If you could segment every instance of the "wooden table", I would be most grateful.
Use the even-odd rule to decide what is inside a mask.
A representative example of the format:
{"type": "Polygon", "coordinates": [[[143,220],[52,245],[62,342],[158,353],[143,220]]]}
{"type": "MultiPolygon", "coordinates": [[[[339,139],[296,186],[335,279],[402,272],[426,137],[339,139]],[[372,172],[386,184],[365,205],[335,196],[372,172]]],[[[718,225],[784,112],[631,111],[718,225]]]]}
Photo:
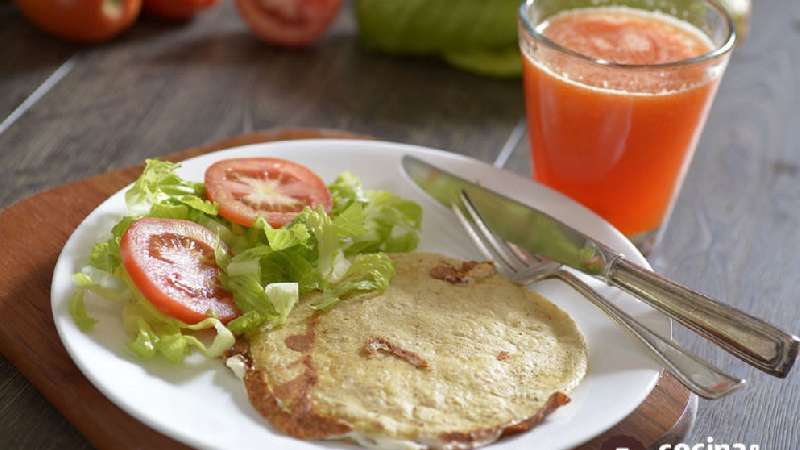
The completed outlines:
{"type": "MultiPolygon", "coordinates": [[[[402,59],[367,53],[358,46],[349,10],[339,18],[332,33],[316,47],[298,52],[271,48],[251,38],[228,2],[188,24],[178,26],[145,19],[120,39],[100,47],[83,47],[62,43],[30,28],[11,5],[0,4],[0,208],[36,191],[166,153],[248,131],[278,126],[341,128],[386,139],[444,148],[494,163],[524,112],[519,81],[494,81],[455,71],[434,60],[402,59]]],[[[800,3],[790,0],[757,3],[750,40],[736,51],[705,130],[663,244],[652,260],[660,271],[796,333],[800,331],[800,308],[794,294],[800,290],[800,238],[800,107],[800,3]]],[[[772,450],[793,450],[800,447],[800,375],[793,373],[787,381],[774,380],[709,347],[705,342],[676,327],[677,340],[724,368],[749,379],[749,388],[718,402],[701,402],[697,422],[688,442],[745,443],[772,450]]],[[[0,448],[88,449],[89,445],[4,359],[0,363],[0,448]]],[[[525,175],[530,165],[525,141],[517,145],[504,166],[525,175]]]]}

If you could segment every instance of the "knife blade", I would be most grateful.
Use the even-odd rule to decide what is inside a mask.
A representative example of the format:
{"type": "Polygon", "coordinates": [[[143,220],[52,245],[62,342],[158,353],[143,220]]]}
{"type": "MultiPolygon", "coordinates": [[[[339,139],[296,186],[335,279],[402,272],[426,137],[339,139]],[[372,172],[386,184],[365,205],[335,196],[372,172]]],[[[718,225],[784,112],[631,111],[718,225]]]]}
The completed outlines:
{"type": "Polygon", "coordinates": [[[424,191],[448,208],[457,201],[461,191],[466,191],[491,229],[509,241],[531,252],[591,275],[599,276],[610,262],[620,256],[613,250],[542,211],[531,207],[441,169],[410,155],[405,155],[401,162],[407,175],[424,191]]]}
{"type": "Polygon", "coordinates": [[[407,175],[424,191],[448,208],[457,203],[462,191],[467,193],[474,206],[492,231],[504,239],[534,254],[544,257],[601,279],[628,292],[749,364],[773,376],[786,377],[796,361],[800,346],[800,339],[748,314],[667,279],[662,276],[628,261],[608,247],[540,210],[522,203],[441,169],[411,155],[404,155],[402,165],[407,175]]]}

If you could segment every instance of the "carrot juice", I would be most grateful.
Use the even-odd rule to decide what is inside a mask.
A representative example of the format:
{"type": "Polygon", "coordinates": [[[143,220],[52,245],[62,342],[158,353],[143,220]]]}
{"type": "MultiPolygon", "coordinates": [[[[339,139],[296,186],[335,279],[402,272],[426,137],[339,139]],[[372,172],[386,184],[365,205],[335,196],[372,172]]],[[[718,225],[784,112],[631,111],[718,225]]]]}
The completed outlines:
{"type": "Polygon", "coordinates": [[[535,179],[568,195],[601,215],[628,236],[652,236],[666,216],[690,159],[727,60],[703,60],[702,56],[714,49],[711,39],[693,25],[665,14],[624,7],[601,7],[572,10],[553,15],[535,27],[546,43],[522,42],[526,105],[535,179]]]}

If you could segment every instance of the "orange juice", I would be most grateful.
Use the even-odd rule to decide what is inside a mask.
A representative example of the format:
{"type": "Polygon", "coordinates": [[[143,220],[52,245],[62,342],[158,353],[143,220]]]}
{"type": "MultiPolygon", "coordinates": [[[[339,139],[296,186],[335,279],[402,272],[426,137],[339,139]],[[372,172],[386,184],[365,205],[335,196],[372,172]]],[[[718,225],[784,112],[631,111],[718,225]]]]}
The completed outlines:
{"type": "Polygon", "coordinates": [[[697,141],[724,66],[715,71],[709,64],[668,64],[705,54],[713,48],[710,40],[698,29],[686,22],[658,13],[618,7],[577,9],[551,17],[536,28],[544,37],[575,54],[541,46],[524,52],[524,83],[535,179],[564,193],[589,207],[631,237],[656,230],[665,218],[697,141]]]}

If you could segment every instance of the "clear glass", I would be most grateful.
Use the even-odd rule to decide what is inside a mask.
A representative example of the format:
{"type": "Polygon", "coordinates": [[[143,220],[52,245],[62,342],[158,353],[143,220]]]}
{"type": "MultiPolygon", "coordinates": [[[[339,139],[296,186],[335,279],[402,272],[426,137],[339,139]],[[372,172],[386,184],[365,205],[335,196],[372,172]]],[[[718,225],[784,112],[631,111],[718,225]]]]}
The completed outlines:
{"type": "MultiPolygon", "coordinates": [[[[735,40],[734,24],[722,7],[710,0],[527,0],[520,8],[519,37],[523,58],[525,96],[533,165],[533,179],[564,193],[598,213],[627,235],[645,254],[649,253],[660,237],[691,159],[735,40]],[[555,16],[575,14],[618,14],[632,13],[645,19],[638,31],[663,23],[672,24],[664,31],[701,39],[703,53],[693,57],[654,64],[622,64],[589,56],[560,45],[548,37],[548,26],[555,16]]],[[[660,51],[668,44],[651,41],[652,52],[660,51]]],[[[561,37],[571,38],[578,33],[567,29],[561,37]]],[[[580,33],[591,33],[591,28],[582,28],[580,33]]]]}

